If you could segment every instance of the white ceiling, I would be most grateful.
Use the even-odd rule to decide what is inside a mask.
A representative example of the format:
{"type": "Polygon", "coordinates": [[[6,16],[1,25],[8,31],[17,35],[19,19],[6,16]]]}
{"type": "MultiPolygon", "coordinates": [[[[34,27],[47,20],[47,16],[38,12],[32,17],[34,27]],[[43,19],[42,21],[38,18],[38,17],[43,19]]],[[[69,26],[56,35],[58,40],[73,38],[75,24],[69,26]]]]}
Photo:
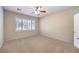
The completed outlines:
{"type": "Polygon", "coordinates": [[[73,7],[71,6],[44,6],[40,9],[42,10],[45,10],[47,12],[45,13],[41,13],[41,15],[39,16],[31,12],[34,12],[33,8],[35,7],[31,6],[5,6],[3,7],[6,11],[7,10],[20,13],[27,15],[33,16],[36,17],[42,17],[52,13],[62,11],[73,7]],[[17,11],[17,8],[21,9],[21,11],[17,11]]]}

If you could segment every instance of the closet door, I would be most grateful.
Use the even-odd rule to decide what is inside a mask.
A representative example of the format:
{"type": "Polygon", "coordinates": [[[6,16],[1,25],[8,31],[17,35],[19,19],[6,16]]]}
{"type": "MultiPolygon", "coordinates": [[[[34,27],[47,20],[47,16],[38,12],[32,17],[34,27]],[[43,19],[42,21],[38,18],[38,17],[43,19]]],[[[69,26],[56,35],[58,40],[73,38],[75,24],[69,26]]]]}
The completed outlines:
{"type": "Polygon", "coordinates": [[[77,14],[75,14],[74,17],[74,46],[78,48],[79,48],[79,13],[77,14]]]}
{"type": "Polygon", "coordinates": [[[2,47],[3,41],[3,9],[0,5],[0,49],[2,47]]]}

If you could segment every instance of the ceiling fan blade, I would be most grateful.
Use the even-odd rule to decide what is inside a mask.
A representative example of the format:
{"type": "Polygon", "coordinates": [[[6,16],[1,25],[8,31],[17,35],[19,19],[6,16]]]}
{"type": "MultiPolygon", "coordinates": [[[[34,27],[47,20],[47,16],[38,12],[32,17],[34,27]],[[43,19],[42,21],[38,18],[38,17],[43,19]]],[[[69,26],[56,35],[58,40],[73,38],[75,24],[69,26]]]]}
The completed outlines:
{"type": "Polygon", "coordinates": [[[45,11],[39,11],[45,13],[47,12],[45,11]]]}

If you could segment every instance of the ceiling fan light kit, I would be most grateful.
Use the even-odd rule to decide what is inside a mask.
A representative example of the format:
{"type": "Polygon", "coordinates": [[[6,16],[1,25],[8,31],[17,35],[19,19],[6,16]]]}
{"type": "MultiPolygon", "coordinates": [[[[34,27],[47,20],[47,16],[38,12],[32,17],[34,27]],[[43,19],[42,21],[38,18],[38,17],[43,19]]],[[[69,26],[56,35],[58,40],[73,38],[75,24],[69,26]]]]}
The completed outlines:
{"type": "Polygon", "coordinates": [[[35,11],[35,14],[39,15],[41,13],[39,11],[35,11]]]}
{"type": "Polygon", "coordinates": [[[34,8],[34,12],[36,15],[40,15],[42,13],[46,13],[46,11],[41,11],[42,6],[38,6],[34,8]]]}

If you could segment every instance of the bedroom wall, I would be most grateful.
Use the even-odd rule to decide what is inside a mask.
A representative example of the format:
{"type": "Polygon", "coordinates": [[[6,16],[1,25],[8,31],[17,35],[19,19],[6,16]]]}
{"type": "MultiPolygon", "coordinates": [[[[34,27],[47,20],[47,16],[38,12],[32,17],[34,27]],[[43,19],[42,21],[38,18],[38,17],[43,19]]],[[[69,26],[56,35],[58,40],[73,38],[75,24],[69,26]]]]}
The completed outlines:
{"type": "Polygon", "coordinates": [[[79,7],[75,7],[77,8],[73,8],[59,12],[57,12],[53,14],[46,16],[40,19],[40,34],[46,36],[51,37],[49,38],[54,38],[60,40],[71,43],[72,45],[73,43],[74,37],[73,39],[74,31],[74,26],[73,28],[74,24],[73,25],[74,17],[73,19],[74,15],[74,14],[79,12],[79,7]]]}
{"type": "Polygon", "coordinates": [[[4,39],[3,36],[4,38],[3,33],[3,20],[4,22],[3,15],[3,9],[0,5],[0,49],[2,47],[4,39]]]}
{"type": "Polygon", "coordinates": [[[7,41],[8,40],[12,40],[24,38],[35,35],[39,34],[38,33],[38,18],[33,17],[21,14],[9,11],[6,11],[5,9],[4,14],[5,22],[4,20],[5,24],[5,40],[7,41]],[[16,21],[16,17],[18,17],[28,19],[35,20],[36,22],[36,30],[34,31],[24,31],[18,32],[16,31],[16,27],[15,23],[16,21]]]}

